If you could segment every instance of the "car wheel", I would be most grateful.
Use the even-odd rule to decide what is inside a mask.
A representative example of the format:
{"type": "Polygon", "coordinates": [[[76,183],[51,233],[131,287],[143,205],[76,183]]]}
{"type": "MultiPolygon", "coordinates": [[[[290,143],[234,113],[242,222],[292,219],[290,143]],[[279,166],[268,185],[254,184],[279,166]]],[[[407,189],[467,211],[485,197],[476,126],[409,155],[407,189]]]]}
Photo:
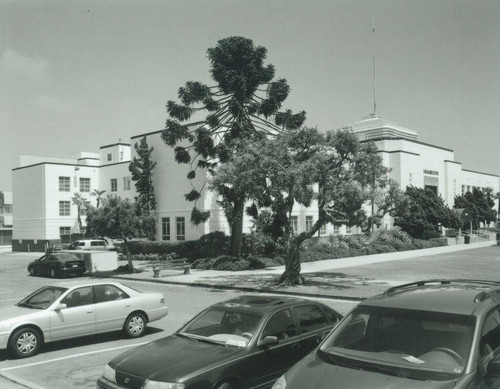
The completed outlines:
{"type": "Polygon", "coordinates": [[[36,272],[34,268],[31,265],[28,269],[30,275],[32,276],[36,276],[36,272]]]}
{"type": "Polygon", "coordinates": [[[38,351],[41,345],[42,341],[41,335],[38,330],[31,328],[22,328],[14,332],[9,341],[8,348],[11,353],[15,356],[19,358],[29,357],[35,355],[38,351]]]}
{"type": "Polygon", "coordinates": [[[57,276],[57,274],[55,268],[51,268],[49,272],[50,277],[52,278],[56,278],[57,276]]]}
{"type": "Polygon", "coordinates": [[[140,313],[136,312],[129,315],[125,322],[123,330],[128,337],[134,338],[139,337],[143,335],[146,329],[147,321],[144,315],[140,313]]]}

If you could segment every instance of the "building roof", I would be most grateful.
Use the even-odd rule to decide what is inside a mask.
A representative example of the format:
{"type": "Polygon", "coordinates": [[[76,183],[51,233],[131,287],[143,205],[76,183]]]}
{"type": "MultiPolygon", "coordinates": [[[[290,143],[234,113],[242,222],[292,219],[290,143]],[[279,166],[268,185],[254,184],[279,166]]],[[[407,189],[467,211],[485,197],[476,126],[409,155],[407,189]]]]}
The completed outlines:
{"type": "Polygon", "coordinates": [[[403,127],[392,121],[378,116],[371,116],[354,123],[353,132],[359,136],[363,135],[361,140],[375,138],[386,137],[390,136],[416,140],[418,139],[418,133],[414,130],[403,127]]]}
{"type": "Polygon", "coordinates": [[[130,147],[131,145],[127,143],[123,143],[119,142],[119,143],[110,144],[110,145],[101,146],[100,149],[108,148],[111,147],[120,145],[124,146],[128,146],[130,147]]]}

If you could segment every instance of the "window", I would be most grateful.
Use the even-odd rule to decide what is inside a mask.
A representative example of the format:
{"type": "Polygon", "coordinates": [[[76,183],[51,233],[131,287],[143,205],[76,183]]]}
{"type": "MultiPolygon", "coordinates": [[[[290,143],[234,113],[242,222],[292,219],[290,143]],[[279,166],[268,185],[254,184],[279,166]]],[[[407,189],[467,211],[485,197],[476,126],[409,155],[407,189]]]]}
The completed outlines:
{"type": "Polygon", "coordinates": [[[185,218],[183,217],[177,217],[176,220],[176,228],[177,240],[185,240],[185,218]]]}
{"type": "Polygon", "coordinates": [[[334,235],[338,235],[339,233],[339,227],[338,225],[334,225],[333,231],[334,229],[334,235]]]}
{"type": "Polygon", "coordinates": [[[413,177],[412,173],[409,173],[409,184],[412,185],[413,177]]]}
{"type": "Polygon", "coordinates": [[[352,234],[352,227],[350,226],[346,226],[346,234],[352,234]]]}
{"type": "Polygon", "coordinates": [[[109,153],[107,155],[107,161],[112,161],[112,155],[113,154],[109,153]]]}
{"type": "Polygon", "coordinates": [[[462,185],[462,195],[465,194],[466,190],[465,189],[465,185],[462,185]]]}
{"type": "Polygon", "coordinates": [[[319,329],[328,325],[328,321],[327,318],[323,312],[318,306],[314,305],[306,305],[302,306],[299,306],[294,309],[296,313],[300,328],[303,333],[313,331],[319,329]]]}
{"type": "Polygon", "coordinates": [[[297,233],[298,231],[298,216],[291,216],[290,219],[290,223],[293,233],[297,233]]]}
{"type": "Polygon", "coordinates": [[[124,190],[130,190],[131,186],[131,181],[130,177],[123,177],[123,182],[124,190]]]}
{"type": "MultiPolygon", "coordinates": [[[[12,214],[12,204],[4,204],[3,208],[2,210],[4,214],[12,214]]],[[[0,213],[2,213],[1,211],[0,213]]]]}
{"type": "Polygon", "coordinates": [[[92,289],[91,285],[86,287],[79,288],[69,293],[60,303],[66,304],[68,308],[75,307],[92,304],[92,289]]]}
{"type": "Polygon", "coordinates": [[[118,179],[114,178],[112,179],[111,180],[111,192],[116,192],[117,190],[117,180],[118,179]]]}
{"type": "Polygon", "coordinates": [[[70,216],[70,201],[59,201],[59,216],[70,216]]]}
{"type": "Polygon", "coordinates": [[[320,236],[322,236],[326,235],[327,231],[326,228],[326,224],[323,224],[320,228],[319,232],[320,236]]]}
{"type": "Polygon", "coordinates": [[[80,192],[90,192],[90,178],[79,177],[81,178],[79,179],[80,185],[80,192]]]}
{"type": "Polygon", "coordinates": [[[313,216],[306,216],[306,231],[310,231],[312,229],[313,223],[313,216]]]}
{"type": "Polygon", "coordinates": [[[71,233],[71,227],[61,227],[59,228],[60,232],[60,237],[67,235],[70,235],[71,233]]]}
{"type": "Polygon", "coordinates": [[[70,190],[70,177],[63,176],[59,176],[59,191],[62,192],[69,192],[70,190]]]}
{"type": "Polygon", "coordinates": [[[264,338],[268,336],[276,336],[279,340],[283,340],[297,335],[298,333],[295,322],[290,309],[284,309],[273,314],[266,324],[263,330],[261,338],[264,338]]]}
{"type": "Polygon", "coordinates": [[[162,240],[170,240],[170,218],[168,217],[164,217],[166,218],[162,218],[161,222],[162,224],[162,240]]]}
{"type": "Polygon", "coordinates": [[[112,285],[95,285],[94,288],[96,298],[96,302],[99,303],[125,299],[129,298],[129,295],[117,287],[112,285]]]}
{"type": "Polygon", "coordinates": [[[106,245],[107,244],[103,241],[91,241],[90,244],[90,246],[95,247],[105,247],[106,245]]]}

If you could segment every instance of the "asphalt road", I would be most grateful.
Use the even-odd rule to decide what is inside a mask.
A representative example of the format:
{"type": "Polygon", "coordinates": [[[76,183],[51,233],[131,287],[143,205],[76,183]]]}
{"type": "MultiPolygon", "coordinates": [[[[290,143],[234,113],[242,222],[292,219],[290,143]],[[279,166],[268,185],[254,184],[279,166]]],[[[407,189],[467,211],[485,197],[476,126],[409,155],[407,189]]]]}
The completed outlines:
{"type": "MultiPolygon", "coordinates": [[[[27,387],[56,389],[79,388],[95,388],[95,382],[100,375],[105,364],[114,357],[133,347],[171,334],[197,313],[210,305],[243,294],[240,292],[167,285],[154,283],[128,281],[124,282],[140,290],[160,291],[165,295],[169,309],[169,315],[161,320],[151,323],[144,337],[136,339],[126,339],[119,333],[104,334],[51,343],[44,346],[38,355],[25,359],[13,359],[0,349],[0,373],[25,384],[27,387]]],[[[13,304],[36,289],[53,281],[48,278],[29,276],[26,269],[28,263],[39,256],[38,254],[4,253],[0,255],[0,307],[13,304]]],[[[342,313],[346,312],[356,304],[349,301],[322,299],[321,301],[342,313]]]]}

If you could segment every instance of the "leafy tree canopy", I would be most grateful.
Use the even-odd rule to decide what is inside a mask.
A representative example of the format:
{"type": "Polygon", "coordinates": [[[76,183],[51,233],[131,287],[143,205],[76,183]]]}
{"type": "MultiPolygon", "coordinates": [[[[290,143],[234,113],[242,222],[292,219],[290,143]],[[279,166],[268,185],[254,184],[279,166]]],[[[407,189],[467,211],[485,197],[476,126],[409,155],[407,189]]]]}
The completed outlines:
{"type": "MultiPolygon", "coordinates": [[[[493,199],[492,190],[482,191],[476,188],[474,188],[472,192],[467,192],[462,195],[456,196],[454,200],[454,208],[466,208],[470,212],[472,219],[472,224],[474,229],[478,228],[480,222],[487,223],[495,221],[498,213],[492,208],[496,205],[493,199]]],[[[465,228],[469,228],[469,226],[461,226],[465,228]]]]}
{"type": "Polygon", "coordinates": [[[454,213],[446,206],[442,197],[435,193],[431,190],[409,186],[406,191],[407,201],[404,206],[397,209],[394,213],[395,219],[394,223],[402,228],[406,232],[415,238],[422,239],[428,239],[440,236],[439,226],[454,228],[458,228],[458,220],[454,213]]]}

